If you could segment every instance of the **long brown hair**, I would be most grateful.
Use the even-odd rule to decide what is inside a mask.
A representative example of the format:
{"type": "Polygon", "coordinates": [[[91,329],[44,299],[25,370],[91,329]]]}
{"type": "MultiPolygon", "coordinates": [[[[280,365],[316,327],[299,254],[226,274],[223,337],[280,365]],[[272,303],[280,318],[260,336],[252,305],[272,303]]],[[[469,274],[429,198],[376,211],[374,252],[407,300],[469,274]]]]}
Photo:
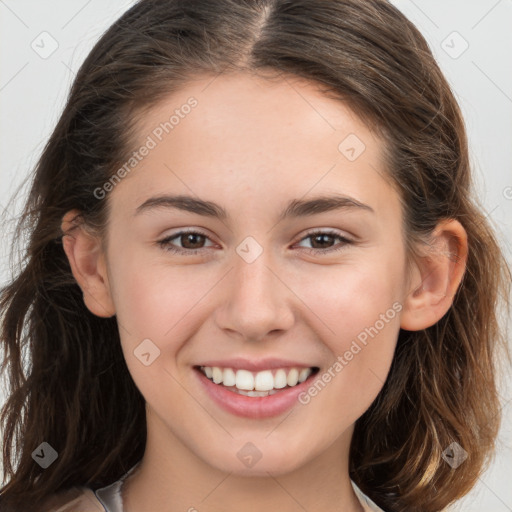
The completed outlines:
{"type": "Polygon", "coordinates": [[[296,75],[319,83],[327,94],[344,101],[374,130],[378,131],[387,149],[387,171],[402,199],[405,231],[411,255],[418,241],[425,240],[441,219],[456,218],[467,231],[469,247],[467,269],[450,310],[436,325],[418,332],[400,331],[394,360],[386,384],[368,411],[357,421],[351,447],[350,476],[362,490],[387,511],[439,511],[472,489],[492,450],[499,426],[500,410],[496,386],[496,348],[506,346],[498,321],[498,303],[507,303],[511,276],[489,222],[473,198],[465,128],[459,107],[424,38],[400,11],[384,0],[141,0],[116,21],[93,48],[78,72],[62,114],[38,162],[29,198],[18,227],[19,239],[28,233],[28,244],[19,273],[1,292],[1,346],[5,353],[2,368],[9,380],[9,397],[2,411],[4,484],[0,496],[2,511],[26,510],[27,504],[39,503],[57,491],[81,485],[96,488],[114,482],[142,457],[146,438],[144,400],[130,376],[123,357],[116,320],[95,317],[87,309],[62,248],[61,219],[68,210],[79,209],[85,222],[99,230],[107,224],[108,198],[99,201],[93,192],[108,180],[131,152],[137,120],[163,97],[181,88],[196,74],[266,70],[296,75]],[[30,455],[44,441],[58,451],[58,459],[44,471],[30,455]],[[455,441],[467,452],[468,459],[455,470],[442,459],[442,451],[455,441]]]}

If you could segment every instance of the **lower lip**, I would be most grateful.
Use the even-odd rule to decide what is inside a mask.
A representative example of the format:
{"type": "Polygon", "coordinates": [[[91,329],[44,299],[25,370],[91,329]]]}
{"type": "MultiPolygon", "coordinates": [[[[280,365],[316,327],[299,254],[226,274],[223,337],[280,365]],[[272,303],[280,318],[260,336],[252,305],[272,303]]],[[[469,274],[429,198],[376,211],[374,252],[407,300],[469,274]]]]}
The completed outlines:
{"type": "Polygon", "coordinates": [[[214,383],[210,380],[199,370],[195,369],[201,383],[210,397],[223,409],[228,412],[239,416],[257,419],[277,416],[284,413],[298,403],[298,395],[310,386],[314,378],[319,372],[309,376],[305,381],[293,387],[288,388],[275,394],[264,397],[250,397],[231,391],[225,387],[214,383]]]}

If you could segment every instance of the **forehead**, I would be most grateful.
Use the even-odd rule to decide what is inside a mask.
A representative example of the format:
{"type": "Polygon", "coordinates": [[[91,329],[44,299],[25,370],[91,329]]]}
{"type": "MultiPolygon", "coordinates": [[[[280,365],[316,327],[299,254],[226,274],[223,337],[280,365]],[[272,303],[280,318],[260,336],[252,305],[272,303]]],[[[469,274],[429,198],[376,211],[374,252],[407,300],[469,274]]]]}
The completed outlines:
{"type": "Polygon", "coordinates": [[[383,144],[343,102],[324,96],[317,84],[295,77],[285,76],[271,79],[240,73],[197,78],[153,107],[137,124],[138,137],[133,150],[151,146],[113,195],[117,195],[126,184],[126,192],[137,206],[150,195],[163,192],[184,193],[206,199],[215,196],[216,202],[249,207],[247,202],[284,203],[307,194],[344,193],[364,202],[371,202],[378,208],[384,201],[383,192],[394,193],[387,181],[383,167],[383,144]]]}
{"type": "MultiPolygon", "coordinates": [[[[139,138],[158,129],[159,125],[171,121],[172,127],[161,136],[171,135],[175,138],[185,125],[209,137],[203,141],[221,137],[228,131],[232,137],[237,133],[237,142],[245,141],[243,148],[254,147],[254,142],[265,142],[286,149],[288,144],[306,137],[328,137],[335,133],[334,141],[347,130],[352,130],[362,138],[372,137],[368,129],[363,123],[342,100],[328,97],[320,89],[321,85],[296,76],[284,75],[270,78],[244,73],[232,73],[210,76],[196,77],[180,90],[170,95],[150,110],[139,124],[139,138]],[[192,109],[188,107],[192,97],[196,104],[192,109]],[[280,135],[279,139],[275,140],[275,135],[280,135]],[[243,127],[243,132],[238,132],[243,127]]],[[[311,150],[313,145],[309,143],[305,149],[311,150]]],[[[298,150],[297,143],[293,149],[298,150]]]]}

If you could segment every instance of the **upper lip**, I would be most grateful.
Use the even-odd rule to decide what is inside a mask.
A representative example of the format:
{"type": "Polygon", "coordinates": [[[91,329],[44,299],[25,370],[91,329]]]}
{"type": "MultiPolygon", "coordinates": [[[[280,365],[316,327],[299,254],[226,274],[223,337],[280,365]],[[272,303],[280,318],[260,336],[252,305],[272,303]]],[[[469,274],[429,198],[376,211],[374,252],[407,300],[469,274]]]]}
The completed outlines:
{"type": "Polygon", "coordinates": [[[238,369],[243,369],[256,372],[269,369],[275,369],[292,367],[299,368],[312,368],[314,365],[289,360],[274,358],[256,359],[235,358],[220,360],[208,360],[196,366],[209,367],[214,367],[238,369]]]}

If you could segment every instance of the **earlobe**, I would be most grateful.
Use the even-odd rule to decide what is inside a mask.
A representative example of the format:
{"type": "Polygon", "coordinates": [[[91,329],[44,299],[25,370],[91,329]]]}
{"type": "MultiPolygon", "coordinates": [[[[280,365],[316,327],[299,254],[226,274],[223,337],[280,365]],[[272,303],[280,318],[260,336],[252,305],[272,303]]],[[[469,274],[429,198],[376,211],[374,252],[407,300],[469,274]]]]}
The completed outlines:
{"type": "Polygon", "coordinates": [[[401,328],[406,330],[415,331],[427,328],[435,324],[445,315],[452,305],[455,294],[462,280],[466,266],[468,246],[466,232],[460,223],[452,218],[439,223],[432,235],[432,242],[426,255],[421,257],[417,260],[411,281],[411,288],[404,301],[404,306],[401,318],[401,328]]]}
{"type": "Polygon", "coordinates": [[[73,275],[84,294],[84,301],[88,309],[97,316],[107,318],[115,315],[115,308],[112,300],[108,277],[105,257],[99,237],[94,235],[85,227],[77,210],[73,210],[66,213],[62,221],[61,228],[64,234],[62,239],[63,247],[69,261],[73,275]]]}

